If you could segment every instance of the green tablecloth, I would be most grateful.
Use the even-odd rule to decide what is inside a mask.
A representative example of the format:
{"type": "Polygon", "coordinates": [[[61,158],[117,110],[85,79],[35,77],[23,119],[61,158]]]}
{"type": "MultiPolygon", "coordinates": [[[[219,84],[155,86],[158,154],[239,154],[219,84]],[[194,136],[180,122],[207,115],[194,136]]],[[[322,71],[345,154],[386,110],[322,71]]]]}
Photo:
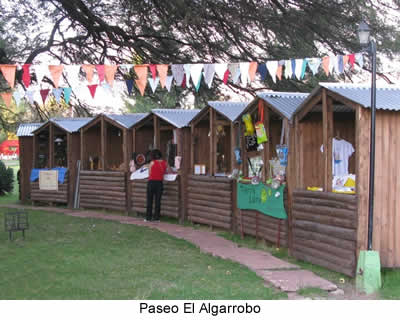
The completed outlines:
{"type": "Polygon", "coordinates": [[[264,214],[277,218],[282,219],[287,219],[287,215],[284,206],[283,199],[283,195],[285,186],[283,185],[276,189],[274,189],[261,183],[257,185],[238,183],[237,186],[237,205],[239,209],[251,209],[259,211],[264,214]]]}

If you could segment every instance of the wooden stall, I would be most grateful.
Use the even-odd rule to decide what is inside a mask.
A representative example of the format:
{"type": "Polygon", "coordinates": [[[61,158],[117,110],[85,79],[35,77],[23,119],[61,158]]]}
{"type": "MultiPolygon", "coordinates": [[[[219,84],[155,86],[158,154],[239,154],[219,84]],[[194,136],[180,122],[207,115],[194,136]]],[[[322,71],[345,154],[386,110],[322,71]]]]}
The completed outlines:
{"type": "MultiPolygon", "coordinates": [[[[152,117],[147,119],[132,128],[133,138],[135,142],[134,148],[135,152],[144,154],[153,147],[159,149],[162,153],[164,158],[167,159],[171,167],[175,167],[175,156],[181,157],[180,169],[178,171],[178,175],[176,181],[164,181],[164,189],[161,206],[161,215],[176,218],[182,221],[184,220],[185,206],[186,205],[183,197],[183,190],[186,190],[187,175],[190,165],[190,129],[187,125],[200,110],[170,109],[152,109],[152,117]]],[[[147,179],[131,180],[131,210],[143,214],[146,212],[146,193],[147,179]]]]}
{"type": "MultiPolygon", "coordinates": [[[[276,146],[285,145],[289,149],[287,160],[289,165],[280,167],[285,169],[286,187],[283,195],[286,212],[290,217],[290,203],[293,181],[290,171],[294,161],[296,160],[293,154],[291,145],[294,139],[294,134],[292,116],[299,106],[304,102],[308,95],[307,93],[279,92],[265,92],[258,93],[256,97],[236,119],[241,122],[244,114],[250,115],[253,123],[260,121],[263,123],[268,141],[262,144],[264,149],[247,152],[244,137],[245,126],[242,125],[241,137],[242,169],[244,176],[251,178],[254,174],[249,166],[249,161],[253,163],[259,160],[263,165],[261,171],[261,181],[265,183],[266,180],[274,176],[273,172],[278,170],[271,167],[270,160],[274,159],[273,164],[279,163],[276,146]]],[[[289,223],[290,219],[284,220],[269,216],[254,210],[242,210],[236,209],[237,230],[243,233],[255,236],[257,238],[264,239],[279,246],[287,247],[289,240],[289,223]]]]}
{"type": "Polygon", "coordinates": [[[38,169],[51,169],[58,170],[67,169],[64,180],[58,183],[58,190],[40,190],[38,180],[31,182],[31,200],[50,203],[63,203],[71,207],[73,206],[73,199],[75,187],[77,171],[76,165],[80,157],[80,138],[79,129],[90,121],[90,118],[55,118],[51,119],[33,132],[33,168],[38,169]]]}
{"type": "Polygon", "coordinates": [[[17,130],[17,134],[19,142],[20,150],[19,160],[20,166],[19,189],[19,200],[23,202],[30,200],[31,195],[31,191],[30,174],[33,167],[33,132],[43,124],[41,123],[24,123],[20,124],[17,130]]]}
{"type": "Polygon", "coordinates": [[[191,142],[190,173],[188,177],[188,185],[186,195],[188,221],[224,228],[230,230],[234,228],[233,211],[235,200],[234,184],[228,177],[238,165],[235,159],[234,150],[239,144],[239,126],[234,122],[238,116],[248,104],[247,102],[228,102],[210,101],[191,122],[191,142]]]}
{"type": "MultiPolygon", "coordinates": [[[[292,204],[292,225],[293,241],[292,254],[297,258],[324,266],[351,276],[355,275],[356,262],[359,251],[367,249],[367,228],[369,193],[370,102],[371,92],[369,86],[321,83],[310,95],[295,115],[295,135],[296,139],[295,150],[297,160],[292,172],[295,176],[292,204]],[[348,171],[355,174],[355,194],[340,194],[338,167],[348,159],[348,171]],[[343,156],[339,141],[343,141],[353,146],[354,151],[351,155],[343,156]],[[319,192],[306,189],[322,188],[319,192]]],[[[398,157],[400,152],[396,139],[400,122],[400,88],[377,88],[375,176],[373,250],[380,251],[381,265],[385,267],[400,267],[400,247],[396,245],[400,240],[400,207],[396,197],[400,185],[398,157]]]]}
{"type": "Polygon", "coordinates": [[[131,128],[137,123],[145,119],[150,115],[138,113],[138,114],[115,115],[111,114],[107,115],[101,114],[81,128],[81,168],[79,186],[79,198],[80,207],[85,208],[103,208],[113,210],[128,211],[130,207],[130,193],[128,181],[129,177],[129,164],[132,154],[133,147],[132,132],[131,128]]]}

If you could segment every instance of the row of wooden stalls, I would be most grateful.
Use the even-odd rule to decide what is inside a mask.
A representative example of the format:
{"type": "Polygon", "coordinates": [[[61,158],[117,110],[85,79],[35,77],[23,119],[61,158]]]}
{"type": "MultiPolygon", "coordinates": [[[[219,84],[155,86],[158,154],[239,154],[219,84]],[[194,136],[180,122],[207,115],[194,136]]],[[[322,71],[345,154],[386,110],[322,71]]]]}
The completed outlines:
{"type": "MultiPolygon", "coordinates": [[[[159,148],[165,154],[177,156],[182,159],[177,180],[166,182],[162,203],[162,215],[250,235],[289,249],[290,254],[299,259],[323,266],[354,277],[358,251],[366,249],[367,239],[370,107],[370,88],[345,84],[322,83],[310,93],[261,92],[250,103],[210,102],[201,110],[154,109],[148,114],[116,115],[100,115],[92,119],[53,119],[42,125],[32,124],[21,125],[18,132],[21,145],[21,200],[62,202],[72,207],[75,193],[79,190],[80,208],[102,208],[140,213],[145,213],[146,179],[131,180],[129,164],[136,154],[144,154],[151,148],[159,148]],[[283,146],[288,150],[285,178],[284,204],[288,219],[280,219],[258,211],[238,208],[238,187],[244,180],[237,182],[235,172],[240,171],[246,178],[255,174],[251,163],[261,163],[258,173],[263,183],[272,176],[279,157],[277,146],[283,146]],[[39,167],[67,166],[68,174],[58,194],[37,190],[35,183],[29,181],[31,169],[39,167]],[[334,185],[340,180],[336,174],[338,141],[345,141],[354,151],[349,153],[347,168],[354,183],[350,192],[338,190],[334,185]],[[249,150],[245,135],[246,127],[242,120],[244,115],[250,115],[254,122],[261,122],[264,126],[268,140],[261,149],[249,150]],[[58,150],[61,139],[66,149],[62,158],[58,150]],[[75,167],[80,159],[80,171],[75,167]]],[[[382,267],[400,267],[399,233],[400,227],[400,202],[396,199],[400,186],[399,148],[396,140],[399,135],[400,113],[400,88],[377,88],[375,199],[373,248],[380,252],[382,267]]]]}

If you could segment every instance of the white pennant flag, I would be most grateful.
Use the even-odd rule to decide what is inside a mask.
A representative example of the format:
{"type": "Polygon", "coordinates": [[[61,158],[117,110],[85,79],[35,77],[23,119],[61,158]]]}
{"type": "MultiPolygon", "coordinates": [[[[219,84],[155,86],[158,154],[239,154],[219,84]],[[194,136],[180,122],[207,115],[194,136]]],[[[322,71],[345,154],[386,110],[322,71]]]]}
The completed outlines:
{"type": "Polygon", "coordinates": [[[37,84],[40,84],[43,78],[46,76],[51,79],[52,79],[50,76],[50,72],[48,66],[49,65],[34,65],[32,66],[35,73],[36,74],[37,84]]]}
{"type": "Polygon", "coordinates": [[[302,69],[303,63],[303,59],[295,59],[296,63],[295,64],[295,74],[297,79],[300,80],[301,80],[302,69]]]}
{"type": "Polygon", "coordinates": [[[363,68],[364,62],[363,54],[361,53],[356,53],[355,56],[355,60],[360,67],[361,68],[363,68]]]}
{"type": "Polygon", "coordinates": [[[151,87],[153,93],[155,92],[160,80],[159,77],[156,77],[156,79],[153,79],[151,76],[148,80],[149,83],[151,87]]]}
{"type": "Polygon", "coordinates": [[[230,63],[232,64],[228,64],[228,68],[230,72],[232,78],[232,82],[236,85],[239,80],[240,74],[240,68],[239,63],[230,63]]]}
{"type": "Polygon", "coordinates": [[[240,74],[242,86],[247,86],[247,84],[249,81],[249,70],[250,62],[241,62],[239,65],[240,70],[240,74]]]}
{"type": "Polygon", "coordinates": [[[276,74],[278,69],[279,63],[278,61],[267,61],[266,66],[269,73],[272,78],[273,82],[276,83],[276,74]]]}
{"type": "Polygon", "coordinates": [[[309,58],[307,59],[308,65],[314,75],[316,75],[317,74],[321,63],[321,59],[319,58],[309,58]]]}
{"type": "Polygon", "coordinates": [[[166,87],[168,91],[169,92],[170,92],[172,84],[172,82],[174,78],[173,76],[167,76],[166,83],[166,87]]]}
{"type": "Polygon", "coordinates": [[[63,93],[63,89],[61,88],[54,88],[52,91],[52,93],[55,98],[58,104],[60,102],[62,91],[63,93]]]}
{"type": "Polygon", "coordinates": [[[186,87],[189,88],[190,86],[190,77],[192,64],[184,64],[184,69],[186,80],[186,87]]]}
{"type": "Polygon", "coordinates": [[[171,66],[171,70],[174,80],[175,78],[176,85],[181,86],[183,81],[184,75],[184,66],[181,64],[174,64],[172,65],[171,66]]]}
{"type": "Polygon", "coordinates": [[[132,69],[134,65],[132,64],[123,64],[119,65],[119,67],[123,73],[129,73],[132,69]]]}
{"type": "Polygon", "coordinates": [[[337,57],[333,55],[329,55],[330,60],[329,61],[329,70],[330,74],[333,74],[334,70],[337,72],[338,70],[337,57]]]}
{"type": "Polygon", "coordinates": [[[192,64],[190,70],[190,74],[194,85],[196,89],[196,91],[198,91],[200,84],[202,74],[203,64],[192,64]]]}
{"type": "Polygon", "coordinates": [[[206,83],[209,88],[211,88],[211,87],[215,73],[215,64],[205,64],[204,67],[204,78],[206,83]]]}
{"type": "Polygon", "coordinates": [[[25,93],[25,97],[27,97],[30,104],[33,104],[34,102],[34,97],[33,99],[34,93],[35,92],[31,90],[27,90],[25,93]]]}
{"type": "Polygon", "coordinates": [[[67,80],[70,86],[75,86],[80,82],[79,78],[79,74],[81,66],[79,65],[64,65],[64,68],[67,80]]]}
{"type": "Polygon", "coordinates": [[[227,63],[218,63],[220,64],[215,64],[215,71],[219,78],[222,80],[224,79],[224,75],[227,69],[228,65],[227,63]]]}
{"type": "Polygon", "coordinates": [[[285,78],[289,79],[291,78],[293,73],[292,70],[292,65],[291,60],[285,60],[285,78]]]}
{"type": "Polygon", "coordinates": [[[21,99],[21,94],[17,89],[13,94],[14,99],[15,99],[16,105],[17,107],[20,103],[21,99]]]}

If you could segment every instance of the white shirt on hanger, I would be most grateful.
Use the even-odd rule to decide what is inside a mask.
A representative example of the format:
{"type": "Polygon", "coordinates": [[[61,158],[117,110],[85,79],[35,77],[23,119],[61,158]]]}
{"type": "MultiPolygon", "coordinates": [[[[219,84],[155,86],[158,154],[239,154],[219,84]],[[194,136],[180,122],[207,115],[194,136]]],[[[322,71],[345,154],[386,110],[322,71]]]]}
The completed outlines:
{"type": "MultiPolygon", "coordinates": [[[[341,175],[345,175],[349,174],[348,169],[348,162],[349,158],[355,151],[351,143],[344,140],[340,139],[333,138],[332,143],[332,167],[333,175],[336,176],[341,175]]],[[[323,144],[320,149],[323,153],[323,144]]]]}

